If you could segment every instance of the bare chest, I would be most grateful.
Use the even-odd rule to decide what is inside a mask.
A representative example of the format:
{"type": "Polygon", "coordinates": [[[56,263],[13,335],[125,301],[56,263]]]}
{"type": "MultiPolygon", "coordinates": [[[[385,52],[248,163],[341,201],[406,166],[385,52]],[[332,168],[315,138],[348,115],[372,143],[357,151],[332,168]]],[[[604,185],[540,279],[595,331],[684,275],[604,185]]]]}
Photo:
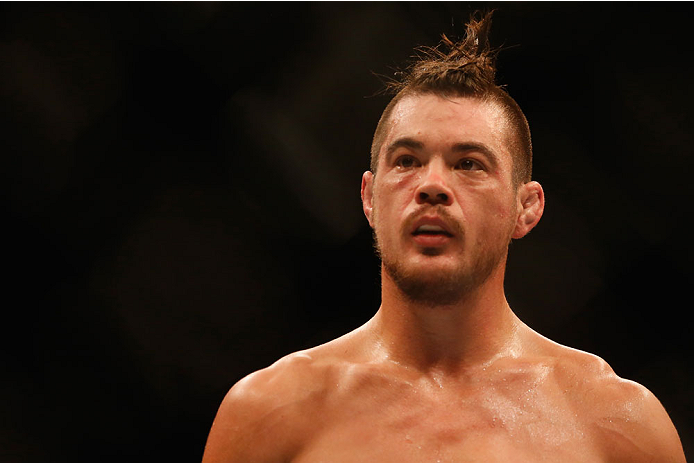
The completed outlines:
{"type": "Polygon", "coordinates": [[[300,463],[369,461],[406,463],[411,462],[579,462],[604,461],[593,444],[589,431],[574,414],[561,397],[536,389],[508,391],[493,388],[468,394],[444,394],[434,398],[414,389],[401,388],[388,395],[375,391],[365,395],[355,394],[327,403],[314,431],[295,460],[300,463]]]}

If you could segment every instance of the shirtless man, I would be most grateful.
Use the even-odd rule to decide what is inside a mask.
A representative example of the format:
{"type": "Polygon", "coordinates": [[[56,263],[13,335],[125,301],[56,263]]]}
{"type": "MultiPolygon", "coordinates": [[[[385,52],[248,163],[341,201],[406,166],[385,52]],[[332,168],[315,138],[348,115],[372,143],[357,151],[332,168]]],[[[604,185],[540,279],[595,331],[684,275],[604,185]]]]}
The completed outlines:
{"type": "Polygon", "coordinates": [[[675,428],[659,401],[645,387],[619,377],[599,357],[556,344],[535,332],[517,318],[506,301],[503,282],[509,241],[525,236],[539,221],[545,207],[542,186],[530,180],[531,148],[527,122],[515,102],[494,83],[494,67],[485,32],[491,18],[470,22],[466,39],[457,45],[443,39],[452,51],[431,50],[428,57],[412,68],[381,118],[373,141],[371,170],[363,174],[361,190],[363,210],[374,232],[382,264],[382,304],[374,317],[359,329],[324,345],[290,355],[238,382],[224,399],[210,433],[202,462],[521,462],[685,462],[683,451],[675,428]]]}

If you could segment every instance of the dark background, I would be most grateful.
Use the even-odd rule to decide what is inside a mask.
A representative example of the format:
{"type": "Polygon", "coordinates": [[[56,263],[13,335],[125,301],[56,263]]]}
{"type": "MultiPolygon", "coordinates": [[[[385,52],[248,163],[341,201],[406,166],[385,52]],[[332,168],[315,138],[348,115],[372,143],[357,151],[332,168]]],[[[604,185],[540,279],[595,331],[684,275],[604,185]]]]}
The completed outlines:
{"type": "Polygon", "coordinates": [[[366,322],[379,306],[378,265],[359,200],[360,174],[367,169],[370,138],[387,98],[377,95],[383,84],[373,73],[388,75],[405,63],[416,45],[435,45],[441,32],[460,37],[471,9],[495,6],[492,43],[509,47],[500,56],[498,77],[525,110],[534,136],[535,176],[545,187],[548,208],[534,233],[512,245],[506,286],[511,305],[530,326],[554,340],[604,357],[620,375],[647,385],[665,405],[691,453],[693,425],[690,292],[694,245],[690,237],[692,150],[693,65],[690,15],[687,3],[309,3],[26,3],[0,4],[0,88],[3,166],[6,292],[3,308],[2,461],[198,461],[219,402],[234,381],[290,352],[331,339],[366,322]]]}

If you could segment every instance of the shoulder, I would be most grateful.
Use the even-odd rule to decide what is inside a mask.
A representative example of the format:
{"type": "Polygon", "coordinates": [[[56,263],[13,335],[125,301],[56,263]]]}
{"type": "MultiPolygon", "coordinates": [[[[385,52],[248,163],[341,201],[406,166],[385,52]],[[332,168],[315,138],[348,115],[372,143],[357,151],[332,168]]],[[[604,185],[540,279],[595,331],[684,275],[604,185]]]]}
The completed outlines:
{"type": "Polygon", "coordinates": [[[605,360],[595,355],[565,347],[559,346],[555,369],[556,379],[575,414],[585,423],[598,444],[609,457],[607,461],[652,462],[684,462],[685,458],[677,432],[666,411],[654,394],[641,384],[619,377],[605,360]]]}
{"type": "Polygon", "coordinates": [[[321,405],[331,374],[330,364],[306,350],[286,356],[268,367],[248,375],[233,386],[222,401],[208,438],[203,462],[283,461],[299,451],[303,440],[317,424],[310,419],[321,405]]]}

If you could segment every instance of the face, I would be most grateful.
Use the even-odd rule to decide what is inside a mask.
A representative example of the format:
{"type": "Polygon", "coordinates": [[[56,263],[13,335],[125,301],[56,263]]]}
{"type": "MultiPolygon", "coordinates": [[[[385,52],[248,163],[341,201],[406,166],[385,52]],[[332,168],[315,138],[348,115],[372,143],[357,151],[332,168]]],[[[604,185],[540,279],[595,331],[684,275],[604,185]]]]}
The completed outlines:
{"type": "Polygon", "coordinates": [[[374,231],[384,270],[406,296],[414,300],[436,304],[452,304],[488,280],[496,269],[503,268],[510,238],[523,236],[539,219],[525,228],[528,184],[519,187],[512,182],[513,164],[506,140],[507,124],[502,112],[493,104],[470,98],[446,98],[427,94],[404,97],[395,108],[379,155],[377,177],[365,172],[362,184],[364,210],[374,231]]]}

